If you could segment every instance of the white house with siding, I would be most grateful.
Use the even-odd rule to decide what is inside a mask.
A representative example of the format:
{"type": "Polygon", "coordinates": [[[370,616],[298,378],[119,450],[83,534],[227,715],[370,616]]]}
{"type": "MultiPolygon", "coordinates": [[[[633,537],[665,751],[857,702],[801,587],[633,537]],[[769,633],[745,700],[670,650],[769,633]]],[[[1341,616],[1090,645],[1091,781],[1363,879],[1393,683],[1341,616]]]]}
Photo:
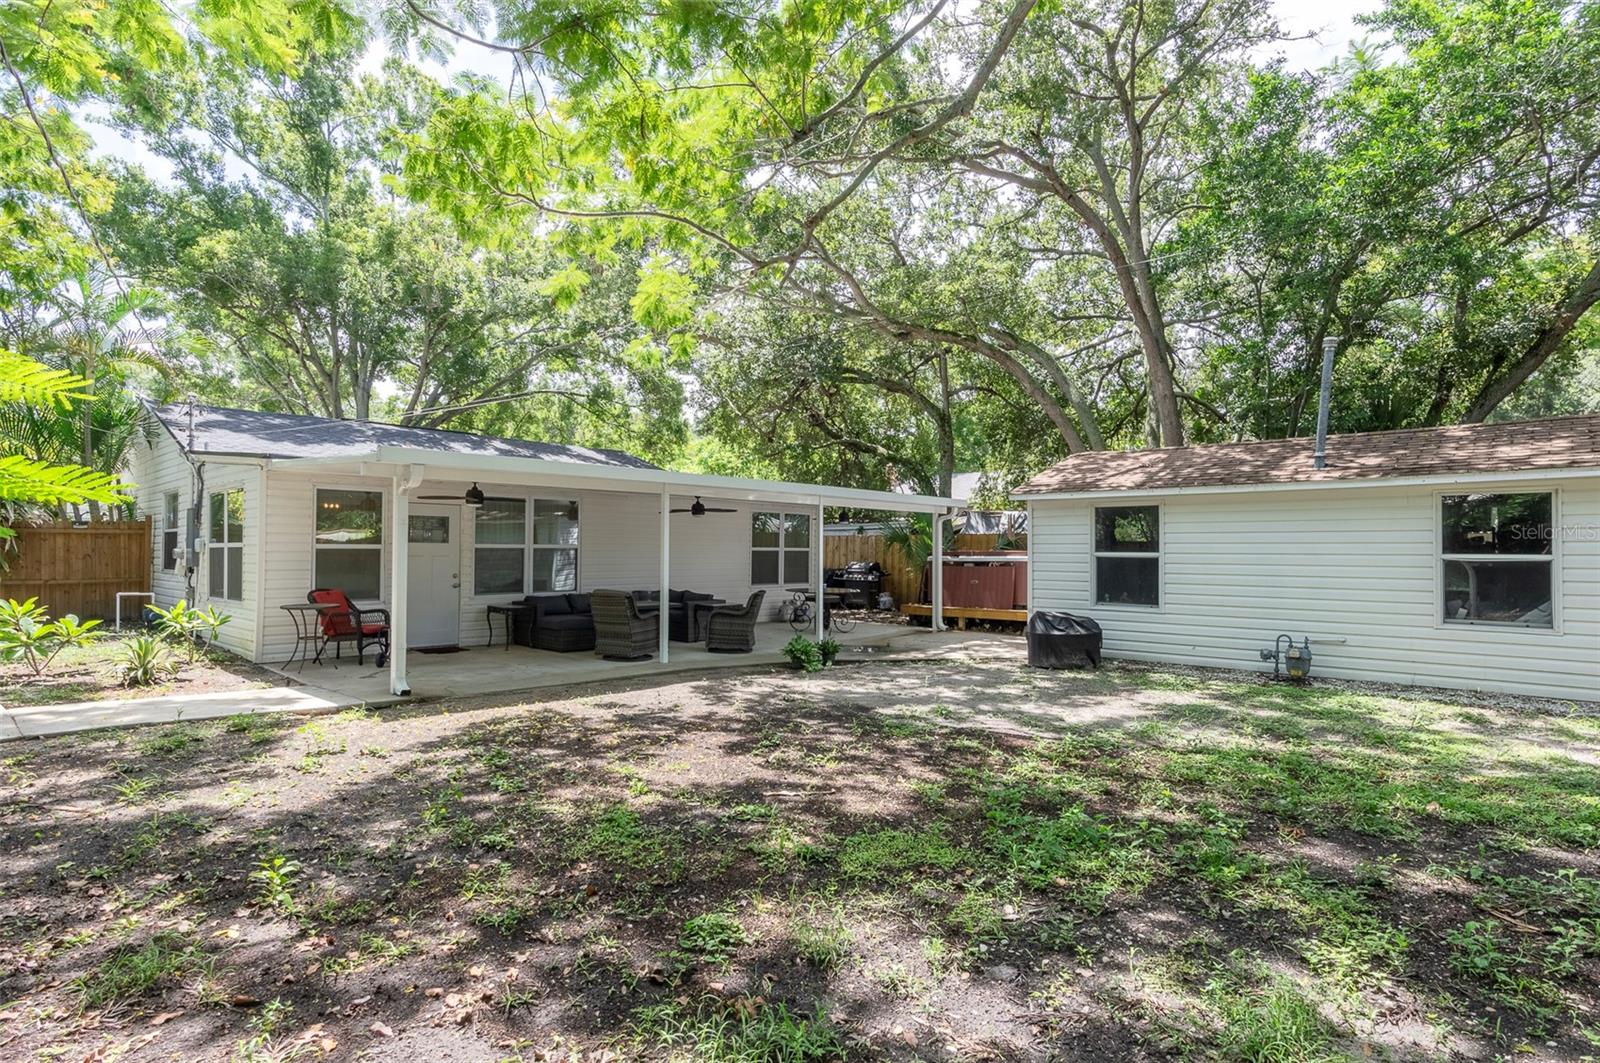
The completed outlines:
{"type": "Polygon", "coordinates": [[[1311,640],[1313,675],[1600,701],[1600,415],[1331,436],[1324,469],[1314,467],[1312,441],[1294,439],[1071,455],[1014,492],[1029,510],[1031,607],[1092,616],[1103,628],[1108,657],[1271,671],[1259,656],[1282,633],[1311,640]]]}
{"type": "MultiPolygon", "coordinates": [[[[318,586],[344,589],[359,606],[385,606],[393,613],[390,687],[406,693],[406,648],[482,644],[489,636],[487,607],[547,591],[692,589],[739,603],[762,588],[769,617],[795,589],[815,591],[822,581],[821,517],[825,506],[928,513],[943,521],[958,501],[899,493],[671,472],[622,452],[367,422],[176,404],[151,411],[161,429],[134,456],[128,474],[139,510],[156,516],[152,586],[159,604],[185,599],[230,615],[218,642],[255,662],[284,661],[295,648],[295,624],[280,605],[303,602],[318,586]],[[483,504],[467,504],[474,487],[488,498],[483,504]]],[[[665,663],[671,650],[663,623],[657,659],[665,663]]]]}

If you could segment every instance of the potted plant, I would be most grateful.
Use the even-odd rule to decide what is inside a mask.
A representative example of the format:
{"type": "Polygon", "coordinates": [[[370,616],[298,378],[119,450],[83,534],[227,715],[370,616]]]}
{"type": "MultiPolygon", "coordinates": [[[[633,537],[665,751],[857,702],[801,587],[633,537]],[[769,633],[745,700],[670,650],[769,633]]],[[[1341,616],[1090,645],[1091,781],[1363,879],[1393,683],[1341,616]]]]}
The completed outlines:
{"type": "Polygon", "coordinates": [[[783,648],[783,652],[795,668],[810,672],[820,671],[825,664],[818,644],[801,635],[795,635],[783,648]]]}

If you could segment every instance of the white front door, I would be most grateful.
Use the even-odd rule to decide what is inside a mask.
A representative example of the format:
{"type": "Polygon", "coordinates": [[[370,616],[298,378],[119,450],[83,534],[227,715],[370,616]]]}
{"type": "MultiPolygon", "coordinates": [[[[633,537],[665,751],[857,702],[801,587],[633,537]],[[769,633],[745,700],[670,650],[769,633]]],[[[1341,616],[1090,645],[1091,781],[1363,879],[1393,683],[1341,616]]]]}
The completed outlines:
{"type": "Polygon", "coordinates": [[[409,508],[408,553],[407,645],[412,648],[455,646],[458,642],[460,611],[460,507],[414,504],[409,508]]]}

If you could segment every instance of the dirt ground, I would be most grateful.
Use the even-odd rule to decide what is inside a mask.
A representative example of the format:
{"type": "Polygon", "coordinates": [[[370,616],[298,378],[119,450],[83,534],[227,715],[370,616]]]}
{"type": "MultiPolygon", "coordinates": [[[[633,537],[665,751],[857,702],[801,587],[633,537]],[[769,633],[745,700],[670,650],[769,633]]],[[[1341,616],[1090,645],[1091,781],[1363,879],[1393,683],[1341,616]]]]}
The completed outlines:
{"type": "Polygon", "coordinates": [[[1301,690],[1233,676],[1114,667],[1096,674],[1031,672],[1010,660],[862,663],[811,676],[773,670],[528,698],[444,702],[302,720],[255,718],[90,734],[0,746],[0,1059],[702,1060],[1577,1059],[1600,1055],[1600,721],[1583,715],[1538,714],[1325,686],[1301,690]]]}
{"type": "Polygon", "coordinates": [[[181,649],[169,648],[169,658],[178,668],[157,684],[133,688],[124,686],[120,678],[123,647],[127,640],[149,631],[131,628],[119,633],[107,631],[88,645],[63,649],[45,673],[36,677],[23,663],[0,663],[0,703],[19,707],[137,697],[184,695],[262,688],[284,682],[280,676],[219,648],[209,648],[193,661],[181,649]]]}

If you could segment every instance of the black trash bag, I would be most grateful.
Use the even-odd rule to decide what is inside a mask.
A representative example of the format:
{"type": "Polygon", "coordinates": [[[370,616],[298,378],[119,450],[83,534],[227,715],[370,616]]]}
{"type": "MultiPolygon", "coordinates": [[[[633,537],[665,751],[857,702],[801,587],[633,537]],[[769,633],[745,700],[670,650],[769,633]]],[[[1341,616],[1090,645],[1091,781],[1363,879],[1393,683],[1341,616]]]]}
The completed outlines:
{"type": "Polygon", "coordinates": [[[1061,668],[1080,667],[1085,657],[1096,669],[1100,662],[1103,637],[1100,625],[1091,618],[1078,616],[1065,612],[1035,611],[1028,620],[1026,632],[1029,666],[1043,668],[1061,668]]]}

